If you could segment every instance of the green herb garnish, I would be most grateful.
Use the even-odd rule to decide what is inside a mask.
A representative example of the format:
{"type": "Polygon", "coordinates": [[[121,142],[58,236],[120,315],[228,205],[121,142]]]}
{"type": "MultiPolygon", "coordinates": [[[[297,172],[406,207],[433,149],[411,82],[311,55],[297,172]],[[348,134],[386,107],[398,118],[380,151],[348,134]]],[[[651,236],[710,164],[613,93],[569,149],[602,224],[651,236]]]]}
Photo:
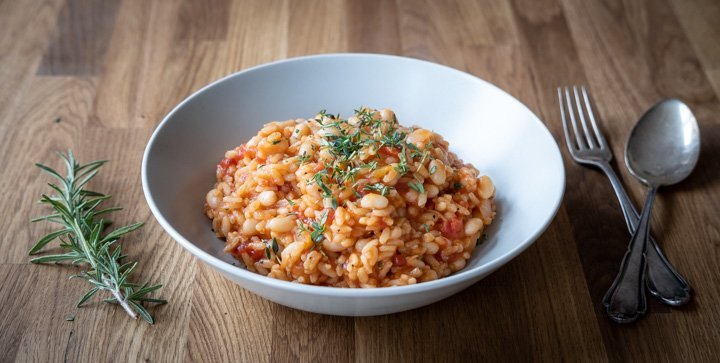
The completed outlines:
{"type": "Polygon", "coordinates": [[[410,171],[407,163],[406,154],[406,148],[404,145],[399,153],[399,157],[400,161],[394,168],[401,176],[406,174],[410,171]]]}
{"type": "Polygon", "coordinates": [[[148,294],[161,288],[161,284],[137,284],[128,280],[138,262],[125,262],[118,240],[123,236],[141,227],[144,223],[135,223],[105,232],[111,222],[104,218],[107,214],[122,209],[117,207],[97,209],[103,202],[110,199],[109,195],[84,189],[88,182],[96,176],[100,167],[107,162],[102,160],[82,165],[75,159],[73,154],[70,150],[68,154],[58,153],[64,161],[67,171],[65,177],[46,165],[35,165],[58,180],[60,185],[49,184],[58,194],[50,196],[43,194],[40,203],[48,205],[54,210],[53,214],[33,219],[33,222],[45,220],[61,225],[61,229],[50,233],[39,240],[29,251],[30,255],[38,253],[48,244],[56,239],[60,241],[59,247],[66,251],[61,254],[47,255],[31,259],[31,263],[53,263],[68,262],[83,269],[78,273],[69,277],[85,280],[94,286],[76,303],[78,308],[99,291],[106,291],[112,296],[103,300],[107,303],[118,303],[134,320],[139,315],[150,324],[154,324],[154,320],[142,303],[165,304],[167,300],[147,297],[148,294]]]}
{"type": "Polygon", "coordinates": [[[310,158],[310,156],[305,152],[302,153],[304,154],[297,156],[297,160],[300,166],[306,163],[310,158]]]}
{"type": "Polygon", "coordinates": [[[364,185],[363,190],[368,191],[372,191],[379,192],[382,196],[386,196],[393,187],[392,186],[388,186],[381,183],[376,183],[374,184],[368,184],[364,185]]]}
{"type": "Polygon", "coordinates": [[[324,238],[323,234],[327,230],[325,225],[329,211],[325,210],[319,221],[313,221],[311,225],[312,230],[311,235],[311,239],[316,245],[321,243],[324,238]]]}
{"type": "Polygon", "coordinates": [[[421,194],[425,193],[424,187],[422,183],[420,182],[410,182],[408,183],[409,187],[410,187],[415,190],[419,193],[421,194]]]}
{"type": "Polygon", "coordinates": [[[282,262],[281,256],[278,254],[279,248],[277,240],[274,236],[271,240],[265,241],[264,240],[265,248],[265,255],[268,260],[272,260],[272,256],[274,255],[278,262],[282,262]]]}

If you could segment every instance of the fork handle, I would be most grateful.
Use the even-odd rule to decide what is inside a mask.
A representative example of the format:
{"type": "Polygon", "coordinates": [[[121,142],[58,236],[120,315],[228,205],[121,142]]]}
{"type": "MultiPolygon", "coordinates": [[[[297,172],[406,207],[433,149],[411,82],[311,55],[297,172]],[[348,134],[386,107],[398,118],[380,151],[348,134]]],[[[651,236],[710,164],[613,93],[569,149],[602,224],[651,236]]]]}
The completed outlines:
{"type": "Polygon", "coordinates": [[[647,311],[647,304],[643,285],[646,269],[645,249],[649,235],[649,223],[653,201],[656,191],[656,187],[652,185],[648,193],[639,225],[632,237],[616,278],[604,297],[603,302],[609,317],[613,320],[620,323],[626,323],[633,322],[647,311]]]}
{"type": "MultiPolygon", "coordinates": [[[[680,306],[686,304],[690,299],[690,287],[686,280],[677,271],[669,262],[656,242],[653,237],[649,235],[645,258],[646,260],[647,269],[645,278],[646,286],[652,296],[657,298],[666,305],[675,306],[680,306]]],[[[609,163],[604,162],[597,164],[602,170],[608,176],[620,203],[625,219],[628,228],[631,235],[635,232],[638,226],[640,218],[639,214],[626,192],[622,184],[609,163]]]]}

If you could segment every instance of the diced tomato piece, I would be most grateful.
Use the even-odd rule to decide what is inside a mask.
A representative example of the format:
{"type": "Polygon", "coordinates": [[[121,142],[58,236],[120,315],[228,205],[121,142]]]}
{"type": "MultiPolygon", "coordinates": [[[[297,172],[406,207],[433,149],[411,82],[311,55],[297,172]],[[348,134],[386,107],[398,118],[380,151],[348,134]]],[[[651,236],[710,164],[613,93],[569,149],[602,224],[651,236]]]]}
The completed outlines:
{"type": "Polygon", "coordinates": [[[326,223],[326,225],[331,225],[334,219],[335,210],[333,209],[328,209],[326,223]]]}
{"type": "Polygon", "coordinates": [[[462,219],[455,217],[448,219],[444,221],[441,227],[441,232],[446,238],[453,239],[457,239],[464,236],[464,224],[462,219]]]}
{"type": "Polygon", "coordinates": [[[363,181],[358,182],[356,185],[356,191],[362,196],[366,195],[368,192],[369,191],[365,190],[365,186],[367,185],[367,182],[363,180],[363,181]]]}
{"type": "Polygon", "coordinates": [[[399,254],[397,254],[393,256],[392,261],[394,266],[402,266],[406,265],[407,262],[404,256],[399,254]]]}
{"type": "Polygon", "coordinates": [[[399,154],[400,150],[399,148],[393,147],[383,146],[378,150],[378,154],[388,157],[387,156],[397,157],[399,154]]]}
{"type": "Polygon", "coordinates": [[[244,144],[235,149],[237,153],[233,157],[227,158],[222,159],[217,166],[218,170],[220,171],[222,175],[227,175],[229,170],[231,166],[236,166],[240,160],[243,160],[246,150],[244,144]]]}
{"type": "Polygon", "coordinates": [[[402,182],[398,182],[395,186],[395,190],[396,188],[397,192],[401,194],[401,195],[406,193],[410,188],[408,183],[404,181],[400,181],[402,182]]]}
{"type": "Polygon", "coordinates": [[[265,257],[265,254],[263,250],[257,250],[251,247],[250,246],[248,241],[243,241],[236,249],[239,254],[245,253],[246,254],[252,259],[255,261],[258,261],[264,257],[265,257]]]}

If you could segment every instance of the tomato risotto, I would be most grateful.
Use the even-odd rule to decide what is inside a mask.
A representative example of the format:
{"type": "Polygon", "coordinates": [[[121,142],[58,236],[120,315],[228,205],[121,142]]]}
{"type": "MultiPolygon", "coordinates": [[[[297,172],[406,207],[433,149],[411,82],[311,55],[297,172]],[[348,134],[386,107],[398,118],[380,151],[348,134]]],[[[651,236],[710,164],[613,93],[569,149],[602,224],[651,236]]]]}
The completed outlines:
{"type": "Polygon", "coordinates": [[[243,262],[249,270],[278,279],[308,284],[338,287],[379,287],[405,285],[442,278],[463,268],[480,239],[485,226],[491,223],[495,215],[494,186],[491,180],[448,150],[448,143],[437,133],[418,127],[406,127],[399,124],[393,111],[362,108],[346,119],[322,111],[313,118],[268,123],[246,143],[226,152],[216,169],[217,184],[206,195],[205,211],[217,235],[225,239],[225,250],[243,262]]]}

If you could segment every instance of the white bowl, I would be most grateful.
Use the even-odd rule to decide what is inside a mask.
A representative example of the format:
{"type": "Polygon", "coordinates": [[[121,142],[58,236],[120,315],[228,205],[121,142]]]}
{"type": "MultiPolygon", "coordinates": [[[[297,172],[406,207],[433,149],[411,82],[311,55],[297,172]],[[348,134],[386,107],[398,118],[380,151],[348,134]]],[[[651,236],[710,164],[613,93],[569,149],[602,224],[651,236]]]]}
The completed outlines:
{"type": "Polygon", "coordinates": [[[490,83],[454,69],[428,62],[396,56],[361,54],[334,54],[289,59],[244,70],[212,83],[189,97],[172,110],[158,126],[147,145],[142,164],[142,181],[146,199],[158,222],[183,247],[202,261],[244,288],[277,303],[302,310],[331,315],[363,316],[393,313],[426,305],[447,297],[471,285],[499,268],[532,244],[552,220],[560,204],[564,190],[564,169],[559,150],[552,136],[537,117],[519,101],[490,83]],[[320,109],[349,116],[359,106],[393,109],[401,123],[408,125],[416,124],[439,132],[450,144],[450,149],[491,177],[496,186],[497,218],[487,230],[488,239],[478,247],[464,269],[445,278],[409,286],[371,289],[349,289],[303,285],[274,279],[248,271],[223,251],[224,242],[211,232],[211,221],[202,213],[205,194],[213,186],[216,164],[223,156],[225,151],[245,142],[268,121],[313,117],[320,109]]]}

